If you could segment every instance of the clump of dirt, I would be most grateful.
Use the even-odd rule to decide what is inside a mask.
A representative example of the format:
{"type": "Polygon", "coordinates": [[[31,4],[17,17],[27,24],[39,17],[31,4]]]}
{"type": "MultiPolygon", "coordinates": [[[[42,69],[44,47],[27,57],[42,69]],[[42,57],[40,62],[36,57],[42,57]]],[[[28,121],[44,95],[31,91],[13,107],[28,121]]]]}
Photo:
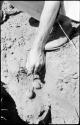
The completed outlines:
{"type": "MultiPolygon", "coordinates": [[[[6,90],[11,96],[15,102],[16,106],[16,108],[21,119],[22,119],[26,122],[34,124],[38,124],[40,121],[44,120],[50,109],[51,115],[51,119],[48,123],[57,124],[77,124],[79,121],[79,59],[79,55],[78,51],[79,47],[79,34],[73,37],[73,41],[76,47],[76,52],[73,46],[75,46],[69,42],[56,51],[48,52],[46,54],[46,66],[45,83],[43,87],[44,88],[34,90],[35,94],[34,98],[30,99],[27,96],[27,90],[32,89],[32,85],[33,79],[32,81],[32,76],[26,76],[28,75],[24,72],[19,73],[21,69],[25,69],[27,58],[28,53],[30,50],[35,37],[36,37],[36,34],[38,27],[34,27],[30,26],[29,21],[30,17],[31,16],[26,13],[21,12],[19,13],[15,12],[16,8],[12,8],[12,12],[11,10],[8,2],[4,2],[7,4],[4,4],[7,11],[5,12],[9,14],[10,10],[12,15],[10,15],[8,20],[1,25],[1,81],[5,83],[5,86],[6,90]]],[[[78,25],[74,23],[73,24],[74,28],[78,27],[78,25]]]]}

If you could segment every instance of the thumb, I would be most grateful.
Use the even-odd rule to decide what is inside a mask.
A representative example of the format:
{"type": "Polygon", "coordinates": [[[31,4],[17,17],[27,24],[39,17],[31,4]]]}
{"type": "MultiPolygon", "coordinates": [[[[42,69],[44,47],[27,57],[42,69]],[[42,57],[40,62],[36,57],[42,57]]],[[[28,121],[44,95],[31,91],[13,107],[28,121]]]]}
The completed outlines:
{"type": "Polygon", "coordinates": [[[30,66],[32,67],[28,67],[27,70],[27,74],[28,76],[34,73],[35,66],[30,66]]]}

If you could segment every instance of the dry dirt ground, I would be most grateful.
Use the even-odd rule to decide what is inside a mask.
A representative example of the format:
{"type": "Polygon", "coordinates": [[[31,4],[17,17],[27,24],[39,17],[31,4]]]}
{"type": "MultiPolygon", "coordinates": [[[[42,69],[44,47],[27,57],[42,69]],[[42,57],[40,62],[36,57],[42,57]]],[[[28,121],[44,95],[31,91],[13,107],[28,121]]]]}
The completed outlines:
{"type": "MultiPolygon", "coordinates": [[[[30,50],[33,41],[37,31],[38,27],[31,27],[29,23],[30,15],[24,12],[18,13],[20,11],[15,8],[12,8],[8,2],[4,2],[3,9],[7,13],[9,14],[9,19],[6,20],[1,26],[1,81],[5,83],[4,87],[5,87],[7,91],[15,101],[16,107],[18,114],[22,120],[29,123],[33,123],[37,124],[44,119],[48,119],[49,123],[56,124],[77,124],[79,121],[79,34],[75,35],[72,39],[75,45],[75,46],[69,42],[56,51],[48,52],[46,54],[46,66],[45,83],[42,89],[35,89],[35,96],[33,99],[29,99],[28,100],[26,91],[32,87],[32,76],[27,77],[27,75],[23,72],[19,72],[20,70],[25,68],[28,53],[30,50]],[[50,117],[49,119],[49,115],[51,115],[50,117]]],[[[73,23],[73,25],[76,29],[78,26],[78,24],[73,23]]]]}

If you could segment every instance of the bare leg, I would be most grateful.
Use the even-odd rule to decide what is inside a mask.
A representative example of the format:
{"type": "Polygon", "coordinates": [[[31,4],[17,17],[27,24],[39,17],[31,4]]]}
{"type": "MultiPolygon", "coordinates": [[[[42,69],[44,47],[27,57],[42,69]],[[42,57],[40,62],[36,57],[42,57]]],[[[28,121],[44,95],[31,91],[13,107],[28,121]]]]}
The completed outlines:
{"type": "MultiPolygon", "coordinates": [[[[45,51],[49,51],[57,49],[68,41],[67,37],[66,36],[63,32],[58,23],[57,22],[57,26],[56,23],[54,27],[53,29],[54,29],[52,33],[53,38],[49,40],[48,41],[45,46],[45,51]]],[[[71,20],[70,19],[66,19],[66,17],[64,17],[65,19],[64,21],[61,15],[61,18],[63,22],[62,24],[60,23],[63,29],[69,38],[72,30],[71,20]]],[[[59,20],[58,21],[59,23],[59,20]]]]}

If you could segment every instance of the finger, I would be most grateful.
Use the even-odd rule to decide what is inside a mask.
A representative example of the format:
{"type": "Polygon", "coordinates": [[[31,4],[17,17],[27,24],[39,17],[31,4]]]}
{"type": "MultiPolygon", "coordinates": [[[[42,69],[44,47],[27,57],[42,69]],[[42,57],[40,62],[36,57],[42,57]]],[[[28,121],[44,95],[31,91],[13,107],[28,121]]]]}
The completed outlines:
{"type": "Polygon", "coordinates": [[[32,70],[32,68],[29,64],[27,61],[26,66],[27,75],[31,74],[32,70]]]}
{"type": "Polygon", "coordinates": [[[32,67],[26,67],[27,75],[31,75],[32,73],[32,67]]]}
{"type": "Polygon", "coordinates": [[[31,71],[27,71],[27,76],[29,76],[33,73],[31,71]]]}
{"type": "Polygon", "coordinates": [[[35,66],[31,66],[31,67],[27,69],[27,75],[31,75],[35,73],[34,72],[35,66]]]}
{"type": "Polygon", "coordinates": [[[41,71],[40,70],[39,67],[35,67],[34,72],[34,74],[39,74],[37,73],[41,71]]]}
{"type": "Polygon", "coordinates": [[[39,75],[34,73],[33,76],[33,80],[39,79],[39,75]]]}
{"type": "Polygon", "coordinates": [[[31,75],[32,73],[32,69],[28,69],[27,72],[27,76],[31,75]]]}
{"type": "Polygon", "coordinates": [[[41,70],[43,66],[44,65],[39,64],[41,65],[36,66],[34,72],[36,74],[38,74],[41,70]]]}

